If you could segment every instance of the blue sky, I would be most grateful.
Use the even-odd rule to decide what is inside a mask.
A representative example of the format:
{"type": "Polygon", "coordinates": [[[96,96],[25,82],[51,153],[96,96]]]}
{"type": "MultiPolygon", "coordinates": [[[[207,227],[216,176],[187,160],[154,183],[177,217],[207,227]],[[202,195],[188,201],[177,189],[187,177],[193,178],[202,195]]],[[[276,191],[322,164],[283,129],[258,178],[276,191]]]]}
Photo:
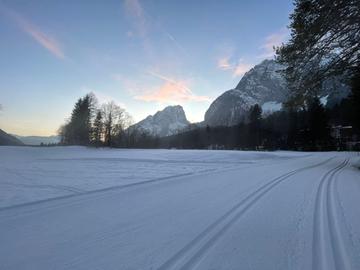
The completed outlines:
{"type": "Polygon", "coordinates": [[[289,14],[293,8],[291,0],[259,1],[226,0],[222,1],[210,0],[96,0],[66,0],[62,1],[48,0],[0,0],[0,127],[8,132],[23,135],[53,135],[70,114],[75,100],[90,91],[96,94],[101,103],[113,100],[122,106],[138,121],[168,105],[179,104],[183,106],[189,120],[193,122],[202,120],[206,110],[214,99],[225,91],[234,87],[246,71],[264,59],[273,57],[272,46],[285,41],[288,35],[287,27],[289,14]]]}

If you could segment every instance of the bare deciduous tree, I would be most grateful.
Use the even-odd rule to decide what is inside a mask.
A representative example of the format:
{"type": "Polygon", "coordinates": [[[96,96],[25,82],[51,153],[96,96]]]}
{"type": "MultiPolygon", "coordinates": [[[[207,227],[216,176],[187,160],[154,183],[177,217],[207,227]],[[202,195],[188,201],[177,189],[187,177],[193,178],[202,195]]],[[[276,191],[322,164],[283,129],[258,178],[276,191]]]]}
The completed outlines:
{"type": "Polygon", "coordinates": [[[102,105],[102,112],[104,124],[105,141],[105,145],[110,146],[119,145],[121,138],[121,136],[126,128],[128,128],[132,121],[130,115],[122,108],[113,101],[107,103],[102,105]]]}

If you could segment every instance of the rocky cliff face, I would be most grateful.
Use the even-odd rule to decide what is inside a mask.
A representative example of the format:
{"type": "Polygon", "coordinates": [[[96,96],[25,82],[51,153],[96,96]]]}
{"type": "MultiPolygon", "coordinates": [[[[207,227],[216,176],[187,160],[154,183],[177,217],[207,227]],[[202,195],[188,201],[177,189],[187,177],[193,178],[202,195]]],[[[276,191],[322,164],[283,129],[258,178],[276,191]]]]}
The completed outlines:
{"type": "MultiPolygon", "coordinates": [[[[286,82],[280,71],[284,67],[272,60],[265,60],[246,73],[235,88],[227,91],[217,98],[210,106],[205,115],[205,119],[204,124],[211,126],[229,126],[238,124],[246,119],[249,108],[257,103],[262,107],[264,112],[269,112],[281,109],[281,104],[288,99],[289,91],[286,86],[286,82]]],[[[326,104],[330,106],[334,105],[349,94],[349,89],[337,79],[333,79],[325,82],[320,94],[321,99],[326,104]]]]}
{"type": "Polygon", "coordinates": [[[205,123],[211,126],[224,125],[228,126],[235,125],[244,120],[246,113],[252,105],[257,104],[262,105],[266,103],[269,104],[278,104],[284,102],[288,94],[285,81],[279,72],[283,67],[272,60],[265,60],[246,73],[235,88],[227,91],[217,98],[210,106],[205,115],[205,123]]]}
{"type": "Polygon", "coordinates": [[[153,115],[148,116],[143,120],[130,127],[132,129],[137,129],[143,132],[156,136],[162,137],[172,135],[185,128],[190,124],[186,117],[185,113],[183,109],[180,105],[175,106],[169,106],[153,115]]]}

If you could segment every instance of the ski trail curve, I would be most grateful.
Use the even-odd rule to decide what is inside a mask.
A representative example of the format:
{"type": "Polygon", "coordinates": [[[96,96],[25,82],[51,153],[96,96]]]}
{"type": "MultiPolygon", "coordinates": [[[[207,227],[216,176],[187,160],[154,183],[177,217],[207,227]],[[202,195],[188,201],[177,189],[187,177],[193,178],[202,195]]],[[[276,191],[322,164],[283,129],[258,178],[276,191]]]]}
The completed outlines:
{"type": "Polygon", "coordinates": [[[343,270],[348,269],[346,266],[347,262],[343,244],[342,244],[340,231],[336,211],[336,207],[334,199],[334,189],[333,184],[335,177],[335,175],[348,165],[349,160],[345,159],[342,163],[336,166],[330,170],[321,178],[316,195],[313,229],[313,244],[312,249],[313,251],[312,270],[332,270],[339,269],[343,270]]]}
{"type": "MultiPolygon", "coordinates": [[[[351,269],[350,263],[348,258],[345,244],[343,240],[342,233],[342,229],[345,225],[341,223],[342,218],[339,213],[339,209],[335,186],[336,179],[335,174],[330,180],[328,186],[328,221],[330,225],[330,234],[333,245],[333,251],[336,256],[335,264],[337,269],[343,269],[341,270],[351,269]]],[[[349,161],[348,159],[342,169],[348,165],[349,161]]]]}
{"type": "Polygon", "coordinates": [[[215,244],[217,240],[221,238],[236,221],[265,195],[279,184],[297,173],[320,166],[328,162],[334,158],[330,158],[317,164],[308,166],[294,170],[277,177],[262,185],[242,200],[235,205],[223,215],[217,219],[214,223],[211,224],[203,231],[168,260],[159,267],[158,270],[179,269],[183,270],[186,269],[193,269],[200,263],[204,256],[211,248],[215,244]]]}

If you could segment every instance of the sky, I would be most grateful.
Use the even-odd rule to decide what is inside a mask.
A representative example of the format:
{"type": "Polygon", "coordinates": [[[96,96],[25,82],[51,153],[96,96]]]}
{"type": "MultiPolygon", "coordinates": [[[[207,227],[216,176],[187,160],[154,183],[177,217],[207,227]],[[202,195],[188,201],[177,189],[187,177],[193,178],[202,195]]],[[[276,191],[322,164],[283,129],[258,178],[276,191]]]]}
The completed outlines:
{"type": "Polygon", "coordinates": [[[0,0],[0,128],[11,134],[46,136],[56,134],[59,127],[69,117],[76,99],[92,91],[101,103],[113,100],[128,111],[136,122],[169,105],[182,105],[189,121],[194,122],[202,121],[205,113],[211,102],[225,91],[234,88],[246,71],[267,58],[273,58],[273,47],[286,41],[289,35],[287,27],[293,6],[291,0],[233,0],[103,0],[59,0],[0,0]]]}

